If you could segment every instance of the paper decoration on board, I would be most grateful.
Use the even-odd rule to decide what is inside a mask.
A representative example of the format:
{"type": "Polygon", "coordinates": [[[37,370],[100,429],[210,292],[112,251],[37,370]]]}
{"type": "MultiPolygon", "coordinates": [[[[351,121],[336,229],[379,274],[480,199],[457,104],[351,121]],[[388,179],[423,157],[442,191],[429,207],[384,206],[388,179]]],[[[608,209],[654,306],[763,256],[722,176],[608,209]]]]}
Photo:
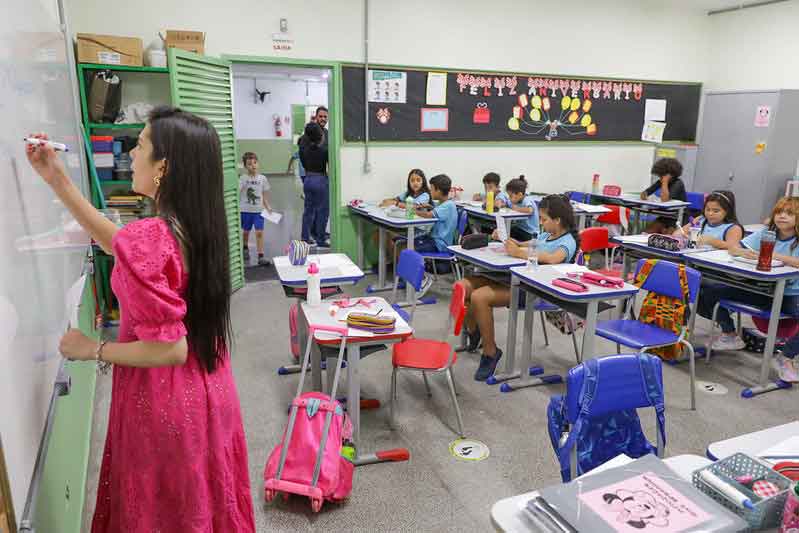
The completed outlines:
{"type": "Polygon", "coordinates": [[[579,499],[592,511],[611,528],[618,532],[635,533],[645,530],[677,532],[689,530],[711,519],[709,514],[653,472],[645,472],[640,475],[579,495],[579,499]]]}
{"type": "Polygon", "coordinates": [[[758,106],[756,112],[754,123],[754,127],[765,128],[769,127],[771,110],[770,106],[758,106]]]}
{"type": "Polygon", "coordinates": [[[665,121],[666,117],[666,110],[667,100],[663,99],[645,99],[645,110],[644,121],[665,121]]]}
{"type": "Polygon", "coordinates": [[[490,124],[490,110],[486,102],[478,102],[473,112],[473,124],[490,124]]]}
{"type": "Polygon", "coordinates": [[[755,152],[758,156],[759,155],[763,153],[766,147],[766,143],[764,142],[760,142],[755,145],[755,152]]]}
{"type": "Polygon", "coordinates": [[[374,70],[369,70],[369,101],[380,103],[406,103],[407,87],[407,73],[398,71],[374,70]]]}
{"type": "Polygon", "coordinates": [[[468,461],[481,461],[489,457],[490,453],[488,446],[480,441],[469,439],[458,439],[450,443],[449,450],[451,455],[461,460],[468,461]]]}
{"type": "Polygon", "coordinates": [[[449,109],[445,108],[421,108],[420,127],[420,131],[425,132],[444,132],[448,131],[448,127],[449,109]]]}
{"type": "Polygon", "coordinates": [[[518,105],[513,107],[512,116],[507,120],[508,129],[529,135],[542,136],[547,140],[553,140],[562,134],[572,136],[584,135],[593,136],[597,133],[598,127],[590,113],[594,102],[590,99],[582,99],[565,95],[559,99],[553,99],[548,96],[520,94],[517,100],[518,105]]]}
{"type": "Polygon", "coordinates": [[[665,130],[666,124],[665,122],[649,121],[645,121],[642,132],[641,140],[646,142],[661,143],[663,139],[663,135],[665,130]]]}
{"type": "Polygon", "coordinates": [[[427,76],[426,95],[426,105],[431,105],[442,106],[446,105],[447,73],[445,72],[429,72],[427,76]]]}
{"type": "Polygon", "coordinates": [[[643,95],[643,83],[627,81],[616,81],[561,79],[534,77],[527,77],[527,91],[518,85],[520,81],[518,76],[508,76],[478,75],[463,73],[458,73],[456,79],[460,93],[468,93],[474,96],[490,97],[495,96],[517,96],[517,86],[523,94],[554,98],[559,96],[564,97],[599,100],[600,99],[622,101],[640,101],[643,95]]]}
{"type": "Polygon", "coordinates": [[[376,113],[376,117],[378,121],[381,125],[386,125],[390,121],[391,117],[391,112],[389,108],[385,107],[386,108],[379,108],[376,113]]]}

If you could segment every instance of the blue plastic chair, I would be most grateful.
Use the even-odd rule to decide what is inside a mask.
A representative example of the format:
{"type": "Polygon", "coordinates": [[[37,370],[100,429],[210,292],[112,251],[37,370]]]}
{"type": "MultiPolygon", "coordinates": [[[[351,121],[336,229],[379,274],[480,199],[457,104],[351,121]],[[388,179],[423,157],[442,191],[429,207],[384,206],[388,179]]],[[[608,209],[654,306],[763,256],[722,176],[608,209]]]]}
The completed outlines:
{"type": "Polygon", "coordinates": [[[395,270],[395,276],[392,294],[392,307],[406,322],[411,323],[416,309],[417,299],[412,302],[410,314],[397,304],[397,292],[401,280],[405,283],[411,285],[417,292],[420,291],[425,271],[424,260],[420,254],[414,250],[410,250],[406,249],[401,252],[395,270]]]}
{"type": "MultiPolygon", "coordinates": [[[[624,453],[632,457],[637,457],[654,451],[660,458],[664,456],[666,436],[665,429],[664,399],[661,361],[657,356],[646,354],[618,354],[593,359],[570,369],[566,379],[566,392],[562,415],[572,433],[576,433],[578,420],[581,425],[594,422],[601,417],[622,411],[653,407],[658,414],[656,421],[657,445],[653,447],[644,436],[636,442],[626,441],[627,449],[619,449],[620,437],[629,439],[630,435],[613,435],[616,428],[606,427],[601,431],[613,440],[614,448],[612,454],[624,453]],[[583,392],[587,365],[592,365],[596,388],[591,395],[583,392]],[[649,381],[644,378],[640,358],[645,358],[652,377],[649,381]]],[[[570,479],[574,479],[585,471],[580,467],[603,451],[602,442],[592,442],[578,451],[579,433],[566,439],[567,433],[559,436],[559,456],[567,452],[569,456],[570,479]],[[578,454],[583,461],[578,462],[578,454]]],[[[564,397],[557,395],[552,397],[551,405],[556,404],[564,397]]],[[[594,468],[600,464],[592,464],[589,468],[594,468]]]]}
{"type": "Polygon", "coordinates": [[[697,192],[686,192],[686,200],[690,203],[690,207],[687,209],[691,212],[702,213],[704,208],[705,193],[697,192]]]}
{"type": "MultiPolygon", "coordinates": [[[[695,350],[688,340],[688,326],[681,327],[680,334],[632,319],[620,319],[599,322],[596,328],[597,336],[616,342],[619,351],[621,345],[644,352],[650,349],[680,344],[689,351],[691,409],[695,410],[695,350]]],[[[640,289],[675,298],[683,298],[679,282],[679,264],[661,260],[660,259],[640,289]]],[[[702,275],[693,268],[685,267],[689,291],[689,307],[691,315],[696,312],[696,303],[702,275]]],[[[636,275],[641,268],[645,260],[641,258],[636,265],[636,275]]],[[[626,314],[630,307],[628,302],[626,314]]]]}
{"type": "MultiPolygon", "coordinates": [[[[451,264],[457,280],[463,279],[463,272],[457,258],[452,252],[448,251],[443,252],[437,251],[435,252],[421,252],[421,255],[425,261],[431,261],[434,278],[437,279],[438,275],[436,268],[436,261],[445,261],[451,264]]],[[[459,213],[457,228],[457,236],[456,243],[459,243],[467,227],[468,221],[468,214],[465,210],[459,213]]]]}
{"type": "MultiPolygon", "coordinates": [[[[759,307],[729,299],[720,299],[714,307],[711,322],[711,333],[707,340],[705,348],[706,352],[705,361],[709,362],[711,356],[712,346],[712,340],[715,336],[717,324],[717,314],[720,307],[727,309],[731,313],[736,313],[737,334],[740,337],[742,333],[742,326],[741,315],[743,314],[770,321],[771,315],[770,309],[764,309],[759,307]]],[[[781,312],[778,320],[789,319],[797,320],[799,317],[781,312]]]]}

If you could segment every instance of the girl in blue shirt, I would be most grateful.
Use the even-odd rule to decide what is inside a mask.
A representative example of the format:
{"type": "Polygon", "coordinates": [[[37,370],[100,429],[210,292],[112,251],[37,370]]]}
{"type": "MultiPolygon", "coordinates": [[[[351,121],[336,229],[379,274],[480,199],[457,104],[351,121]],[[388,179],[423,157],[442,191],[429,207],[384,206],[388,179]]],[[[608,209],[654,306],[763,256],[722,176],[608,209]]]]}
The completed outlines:
{"type": "MultiPolygon", "coordinates": [[[[731,191],[714,191],[705,199],[701,221],[700,232],[696,243],[701,246],[710,246],[717,249],[732,249],[738,247],[743,235],[743,230],[737,219],[735,211],[735,197],[731,191]]],[[[687,224],[674,232],[674,236],[690,236],[691,224],[687,224]]]]}
{"type": "MultiPolygon", "coordinates": [[[[493,374],[503,352],[495,343],[493,308],[509,306],[511,296],[509,283],[505,283],[483,276],[471,276],[464,279],[468,306],[466,321],[470,349],[474,351],[482,338],[483,352],[478,369],[475,374],[475,380],[484,381],[493,374]]],[[[537,252],[539,264],[554,264],[572,262],[578,246],[578,236],[574,213],[570,202],[563,195],[550,195],[542,199],[539,208],[540,220],[543,231],[538,237],[537,252]]],[[[505,243],[506,252],[511,256],[527,259],[527,243],[508,239],[505,243]]],[[[495,231],[494,238],[498,238],[495,231]]]]}
{"type": "Polygon", "coordinates": [[[430,192],[424,171],[417,169],[412,169],[408,175],[406,192],[393,198],[386,199],[380,203],[381,207],[387,207],[393,205],[401,208],[405,208],[405,202],[409,196],[413,198],[416,205],[430,205],[430,192]]]}
{"type": "MultiPolygon", "coordinates": [[[[777,203],[772,212],[767,229],[776,232],[777,240],[774,251],[773,258],[791,267],[799,268],[799,202],[799,198],[783,197],[777,203]]],[[[702,286],[698,307],[698,313],[711,320],[714,306],[720,299],[729,299],[763,308],[770,308],[772,297],[753,293],[722,285],[702,286]]],[[[713,350],[742,350],[746,344],[736,335],[734,323],[728,311],[720,307],[717,314],[717,320],[723,333],[713,342],[713,350]]],[[[759,257],[760,242],[765,230],[751,234],[741,241],[741,245],[729,249],[730,255],[744,257],[755,260],[759,257]]],[[[799,280],[791,280],[786,285],[782,305],[782,312],[799,317],[799,280]]],[[[786,345],[783,352],[786,357],[780,358],[781,377],[786,370],[786,376],[796,380],[796,369],[791,358],[799,353],[799,337],[793,337],[786,345]]]]}
{"type": "Polygon", "coordinates": [[[518,178],[510,181],[506,186],[506,190],[509,201],[507,206],[514,211],[531,215],[525,220],[515,221],[511,228],[510,237],[515,240],[525,242],[531,240],[533,235],[539,233],[539,220],[538,209],[534,200],[530,197],[526,196],[527,183],[523,175],[518,178]]]}

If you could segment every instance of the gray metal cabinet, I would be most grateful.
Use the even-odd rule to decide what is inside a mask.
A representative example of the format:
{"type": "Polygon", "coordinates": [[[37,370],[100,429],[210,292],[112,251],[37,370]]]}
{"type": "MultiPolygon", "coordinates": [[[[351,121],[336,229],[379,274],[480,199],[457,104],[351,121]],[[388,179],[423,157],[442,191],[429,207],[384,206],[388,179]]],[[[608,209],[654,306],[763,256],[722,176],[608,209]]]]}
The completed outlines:
{"type": "Polygon", "coordinates": [[[716,190],[731,190],[735,193],[738,218],[744,224],[759,222],[769,214],[776,200],[784,194],[786,181],[794,176],[799,158],[799,90],[776,90],[753,92],[710,92],[705,95],[699,146],[693,190],[707,193],[716,190]],[[756,126],[756,114],[765,106],[769,111],[768,126],[756,126]]]}

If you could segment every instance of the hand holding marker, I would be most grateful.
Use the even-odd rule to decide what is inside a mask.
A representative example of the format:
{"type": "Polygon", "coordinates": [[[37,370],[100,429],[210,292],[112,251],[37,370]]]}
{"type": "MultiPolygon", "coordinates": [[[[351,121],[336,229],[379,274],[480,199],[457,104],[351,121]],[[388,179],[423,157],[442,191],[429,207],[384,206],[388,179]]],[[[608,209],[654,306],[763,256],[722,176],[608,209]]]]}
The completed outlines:
{"type": "Polygon", "coordinates": [[[67,152],[69,151],[68,147],[64,144],[47,140],[45,140],[33,137],[25,137],[23,140],[30,145],[37,146],[43,145],[44,146],[48,146],[52,148],[56,151],[60,151],[67,152]]]}

